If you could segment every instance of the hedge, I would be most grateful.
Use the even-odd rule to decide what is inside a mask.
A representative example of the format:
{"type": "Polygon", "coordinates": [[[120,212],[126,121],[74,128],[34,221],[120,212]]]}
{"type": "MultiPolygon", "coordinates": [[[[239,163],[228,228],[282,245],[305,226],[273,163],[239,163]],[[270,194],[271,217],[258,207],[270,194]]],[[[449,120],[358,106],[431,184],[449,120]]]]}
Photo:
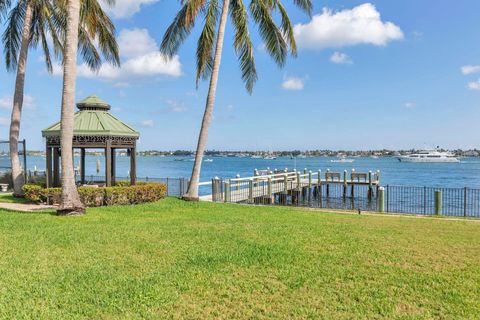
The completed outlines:
{"type": "MultiPolygon", "coordinates": [[[[167,189],[166,185],[161,183],[149,182],[131,186],[99,187],[91,187],[87,186],[79,187],[78,190],[80,197],[85,206],[90,207],[94,207],[114,205],[119,205],[138,204],[157,201],[165,197],[167,189]]],[[[35,203],[40,203],[59,204],[61,199],[61,188],[46,188],[36,185],[27,184],[23,188],[27,199],[35,203]]]]}

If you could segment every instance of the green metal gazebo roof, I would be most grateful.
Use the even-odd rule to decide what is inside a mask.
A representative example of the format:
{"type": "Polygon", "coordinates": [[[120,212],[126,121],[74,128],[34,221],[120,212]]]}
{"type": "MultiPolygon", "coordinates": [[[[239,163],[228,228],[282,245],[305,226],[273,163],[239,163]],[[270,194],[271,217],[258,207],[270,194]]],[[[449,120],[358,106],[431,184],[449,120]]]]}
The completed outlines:
{"type": "MultiPolygon", "coordinates": [[[[79,110],[74,117],[74,136],[110,136],[133,137],[138,138],[140,134],[136,130],[121,121],[109,113],[110,105],[94,95],[92,95],[81,101],[77,105],[79,110]]],[[[41,131],[43,137],[60,136],[60,121],[41,131]]]]}

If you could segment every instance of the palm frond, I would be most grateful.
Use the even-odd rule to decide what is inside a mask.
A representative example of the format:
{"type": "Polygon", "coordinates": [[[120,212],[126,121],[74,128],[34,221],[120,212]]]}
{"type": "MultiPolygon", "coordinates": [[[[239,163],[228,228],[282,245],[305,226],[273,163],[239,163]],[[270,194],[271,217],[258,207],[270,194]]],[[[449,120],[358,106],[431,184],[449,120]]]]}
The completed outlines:
{"type": "Polygon", "coordinates": [[[11,0],[0,0],[0,22],[2,22],[8,15],[8,11],[11,5],[11,0]]]}
{"type": "Polygon", "coordinates": [[[15,71],[18,61],[18,56],[21,43],[23,24],[26,6],[24,1],[19,1],[10,12],[8,18],[8,22],[5,30],[2,36],[2,40],[4,47],[5,62],[8,71],[15,71]]]}
{"type": "Polygon", "coordinates": [[[294,36],[293,27],[291,23],[290,19],[286,10],[282,4],[280,0],[275,0],[276,4],[276,7],[279,11],[281,16],[281,28],[285,39],[288,43],[290,50],[291,54],[295,57],[297,54],[297,48],[296,41],[294,36]]]}
{"type": "Polygon", "coordinates": [[[196,57],[197,55],[197,65],[196,82],[197,88],[200,79],[206,79],[210,76],[213,66],[213,62],[214,46],[216,35],[216,27],[219,13],[218,2],[217,0],[211,0],[206,11],[205,18],[204,27],[200,36],[198,40],[196,57]]]}
{"type": "Polygon", "coordinates": [[[293,0],[294,4],[310,16],[312,16],[311,15],[313,8],[312,1],[310,0],[293,0]]]}
{"type": "Polygon", "coordinates": [[[248,22],[247,9],[242,0],[233,0],[231,3],[231,8],[230,13],[235,30],[234,43],[234,48],[240,62],[240,66],[242,74],[242,79],[244,82],[247,90],[250,94],[258,77],[256,71],[256,67],[254,59],[253,48],[248,27],[248,22]]]}
{"type": "Polygon", "coordinates": [[[272,10],[266,4],[264,0],[251,0],[250,7],[250,11],[254,20],[258,25],[260,34],[265,44],[265,48],[270,55],[279,66],[283,67],[285,63],[288,51],[287,44],[283,36],[283,34],[279,29],[275,23],[272,16],[272,10]]]}
{"type": "Polygon", "coordinates": [[[177,52],[180,46],[188,36],[193,28],[195,23],[195,20],[198,14],[204,7],[206,0],[185,0],[180,3],[182,3],[182,7],[177,14],[172,23],[167,29],[164,36],[159,50],[168,57],[173,57],[177,52]]]}

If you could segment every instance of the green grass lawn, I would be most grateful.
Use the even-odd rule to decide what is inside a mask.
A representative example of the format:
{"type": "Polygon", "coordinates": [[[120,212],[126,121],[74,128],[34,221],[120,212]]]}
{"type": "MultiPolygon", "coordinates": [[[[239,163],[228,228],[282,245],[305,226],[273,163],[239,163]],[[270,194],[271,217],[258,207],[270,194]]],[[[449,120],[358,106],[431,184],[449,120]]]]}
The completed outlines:
{"type": "Polygon", "coordinates": [[[12,197],[14,196],[10,193],[0,193],[0,204],[1,202],[6,203],[26,203],[30,202],[28,200],[24,198],[22,198],[12,197]]]}
{"type": "Polygon", "coordinates": [[[258,318],[319,318],[342,319],[362,318],[441,319],[480,318],[480,222],[332,214],[288,208],[258,207],[204,203],[187,203],[172,198],[157,203],[147,205],[90,209],[85,217],[59,217],[49,214],[24,214],[0,211],[0,318],[67,319],[172,318],[258,318]]]}

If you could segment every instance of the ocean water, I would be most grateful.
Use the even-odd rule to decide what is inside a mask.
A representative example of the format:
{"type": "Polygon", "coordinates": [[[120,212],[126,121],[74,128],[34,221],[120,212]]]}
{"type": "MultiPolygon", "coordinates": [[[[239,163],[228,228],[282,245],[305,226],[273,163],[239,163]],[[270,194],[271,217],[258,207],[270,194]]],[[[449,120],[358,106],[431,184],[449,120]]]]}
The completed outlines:
{"type": "MultiPolygon", "coordinates": [[[[324,173],[327,169],[336,172],[350,171],[354,169],[358,172],[364,172],[380,170],[381,174],[381,185],[388,185],[424,186],[431,187],[459,187],[480,188],[480,158],[463,158],[460,163],[439,163],[435,164],[415,163],[401,163],[394,157],[366,158],[355,158],[354,163],[332,163],[331,160],[336,158],[322,157],[296,158],[282,157],[272,160],[235,157],[204,157],[213,160],[213,162],[203,162],[201,181],[208,181],[215,177],[224,178],[232,178],[239,173],[241,177],[252,176],[254,169],[285,169],[283,168],[302,170],[306,168],[313,171],[322,170],[324,173]]],[[[150,156],[146,157],[137,157],[137,177],[167,178],[189,177],[193,164],[192,157],[163,157],[150,156]]],[[[100,161],[100,175],[104,175],[104,156],[86,156],[86,175],[96,175],[96,161],[100,161]]],[[[117,177],[127,177],[129,172],[129,158],[117,156],[117,177]]],[[[31,156],[27,158],[28,170],[33,170],[35,166],[39,170],[45,170],[45,158],[40,156],[31,156]]],[[[8,158],[0,158],[0,166],[5,166],[8,162],[8,158]]],[[[79,162],[79,158],[75,158],[75,165],[79,162]]]]}

